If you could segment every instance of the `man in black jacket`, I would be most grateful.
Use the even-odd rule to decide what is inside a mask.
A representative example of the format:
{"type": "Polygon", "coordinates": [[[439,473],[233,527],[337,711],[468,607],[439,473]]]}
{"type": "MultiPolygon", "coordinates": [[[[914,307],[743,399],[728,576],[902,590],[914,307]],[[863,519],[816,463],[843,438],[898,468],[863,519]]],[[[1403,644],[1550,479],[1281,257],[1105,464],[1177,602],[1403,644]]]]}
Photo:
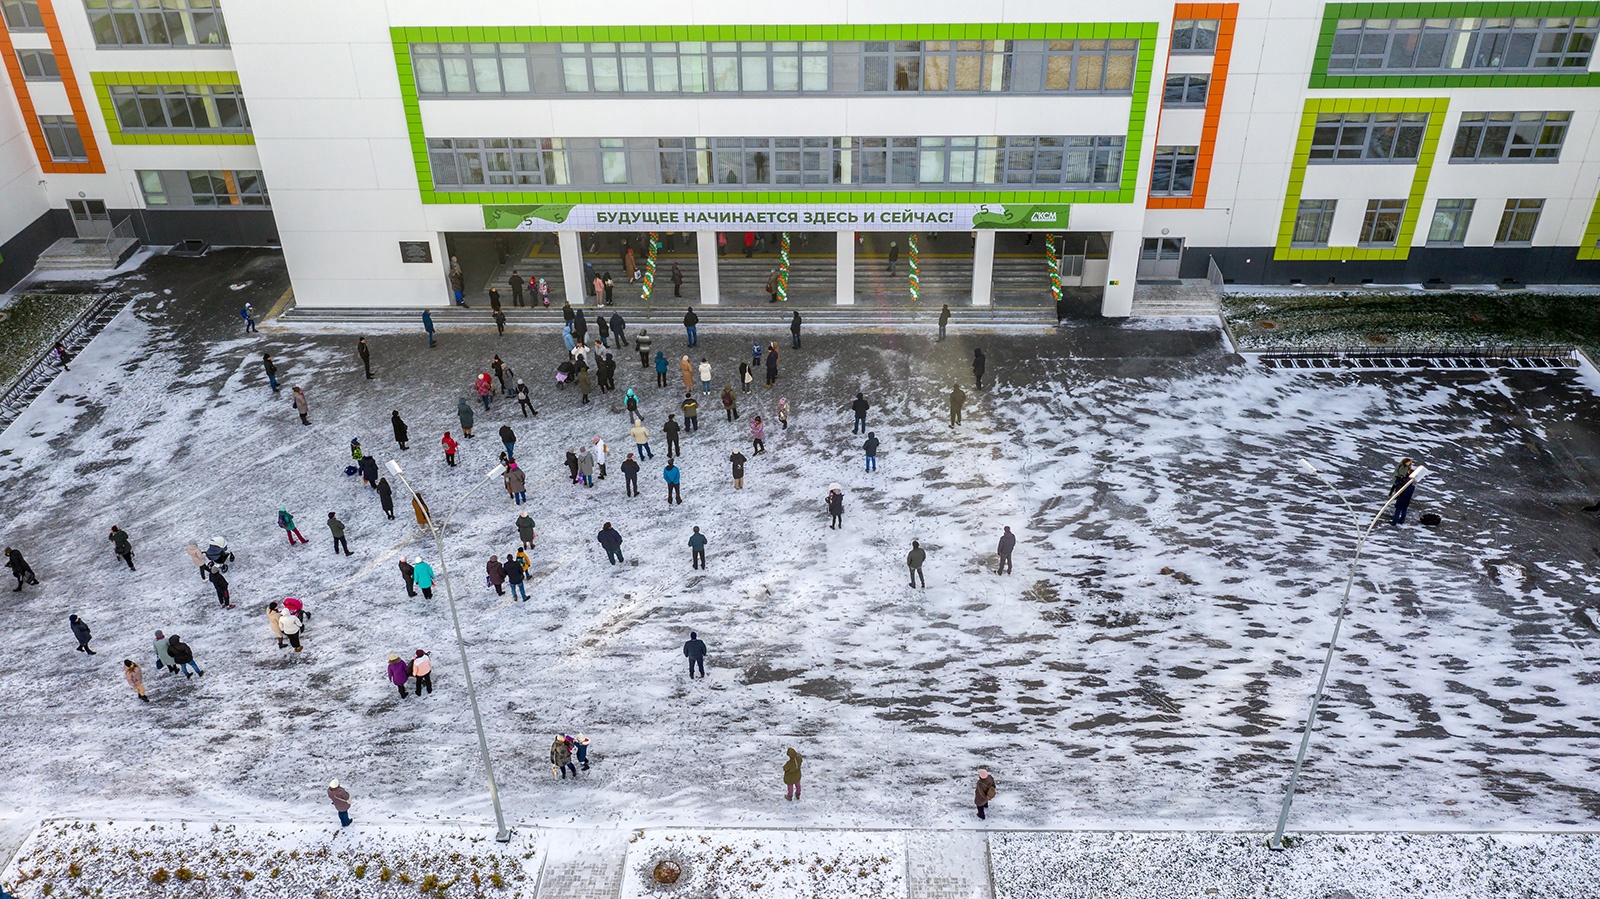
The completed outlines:
{"type": "Polygon", "coordinates": [[[692,680],[697,666],[701,677],[705,678],[705,671],[703,661],[707,651],[707,647],[704,641],[700,640],[696,632],[691,632],[690,637],[683,645],[683,652],[689,663],[689,675],[692,680]]]}
{"type": "Polygon", "coordinates": [[[601,530],[597,535],[597,540],[606,550],[609,563],[614,565],[625,560],[620,550],[622,539],[619,532],[614,529],[610,522],[606,522],[601,530]]]}
{"type": "Polygon", "coordinates": [[[668,457],[681,455],[679,439],[680,426],[676,420],[675,414],[670,414],[662,429],[666,437],[667,444],[668,457]]]}
{"type": "Polygon", "coordinates": [[[1012,567],[1012,555],[1016,542],[1016,538],[1010,528],[1006,525],[998,542],[999,565],[995,574],[1011,573],[1012,567]]]}
{"type": "Polygon", "coordinates": [[[854,401],[848,407],[853,411],[855,418],[853,429],[853,433],[863,433],[867,431],[866,418],[870,405],[865,399],[863,393],[858,392],[854,401]]]}
{"type": "Polygon", "coordinates": [[[625,491],[627,496],[631,497],[638,496],[639,492],[637,479],[640,468],[639,464],[635,459],[634,454],[629,453],[620,468],[625,478],[625,491]]]}

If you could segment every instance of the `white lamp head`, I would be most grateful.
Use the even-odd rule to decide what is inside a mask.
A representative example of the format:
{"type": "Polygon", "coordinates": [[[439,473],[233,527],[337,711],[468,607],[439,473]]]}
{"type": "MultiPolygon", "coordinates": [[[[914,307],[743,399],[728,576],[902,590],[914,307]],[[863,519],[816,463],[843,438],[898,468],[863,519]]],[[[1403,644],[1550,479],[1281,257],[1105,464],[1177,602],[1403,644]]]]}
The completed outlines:
{"type": "Polygon", "coordinates": [[[1413,482],[1420,480],[1424,475],[1428,473],[1428,469],[1424,466],[1417,466],[1411,473],[1409,480],[1413,482]]]}
{"type": "Polygon", "coordinates": [[[1297,465],[1306,473],[1314,475],[1318,473],[1318,469],[1311,463],[1307,460],[1302,458],[1297,461],[1297,465]]]}
{"type": "Polygon", "coordinates": [[[390,471],[398,476],[402,474],[402,468],[397,460],[392,459],[387,462],[387,466],[390,471]]]}
{"type": "Polygon", "coordinates": [[[499,476],[506,471],[506,467],[503,465],[497,465],[487,473],[485,477],[487,478],[499,476]]]}

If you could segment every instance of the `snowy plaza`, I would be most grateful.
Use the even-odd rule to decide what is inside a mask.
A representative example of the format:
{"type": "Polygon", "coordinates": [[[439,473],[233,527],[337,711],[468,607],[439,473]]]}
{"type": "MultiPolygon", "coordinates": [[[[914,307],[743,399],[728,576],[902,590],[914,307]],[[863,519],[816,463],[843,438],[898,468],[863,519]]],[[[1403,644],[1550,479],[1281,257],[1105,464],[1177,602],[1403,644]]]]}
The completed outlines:
{"type": "MultiPolygon", "coordinates": [[[[1354,528],[1337,495],[1296,465],[1311,460],[1366,520],[1383,504],[1396,458],[1409,455],[1429,467],[1405,526],[1380,525],[1368,543],[1291,821],[1291,831],[1589,831],[1600,813],[1595,521],[1596,375],[1592,369],[1279,370],[1234,355],[1214,324],[1083,321],[998,326],[957,316],[939,344],[930,310],[878,328],[832,327],[816,312],[792,350],[784,311],[727,315],[702,306],[698,348],[686,350],[681,308],[616,309],[674,363],[664,389],[631,348],[615,350],[618,389],[581,406],[576,388],[555,386],[561,314],[497,335],[492,323],[441,324],[435,349],[415,322],[340,326],[263,320],[259,335],[241,333],[241,297],[268,308],[288,280],[271,253],[227,251],[206,277],[172,279],[154,262],[115,285],[136,298],[0,438],[5,543],[23,551],[42,583],[6,596],[5,815],[8,853],[43,819],[161,821],[337,830],[324,785],[336,777],[356,796],[356,826],[493,826],[445,596],[408,598],[397,566],[402,556],[439,561],[395,477],[395,521],[347,467],[352,437],[383,462],[394,458],[441,518],[498,463],[500,424],[514,428],[529,501],[519,509],[496,476],[464,502],[448,528],[447,560],[506,814],[515,827],[1221,831],[1271,831],[1354,548],[1354,528]],[[683,399],[678,357],[707,358],[718,393],[756,342],[782,352],[777,385],[740,392],[738,422],[701,391],[701,428],[682,436],[682,506],[665,504],[663,423],[683,399]],[[486,586],[484,560],[516,551],[522,508],[538,522],[526,604],[486,586]],[[500,396],[485,413],[470,386],[497,353],[530,385],[537,417],[500,396]],[[222,534],[231,546],[231,609],[221,608],[184,548],[222,534]],[[385,677],[386,659],[421,648],[433,656],[433,694],[401,699],[385,677]],[[634,447],[621,397],[633,388],[654,448],[630,499],[617,466],[634,447]],[[292,595],[313,613],[299,654],[278,648],[264,610],[292,595]],[[563,454],[599,435],[610,446],[609,475],[590,489],[570,483],[563,454]],[[591,769],[575,780],[553,778],[548,752],[558,733],[589,736],[591,769]],[[159,674],[151,649],[156,630],[183,635],[204,677],[159,674]],[[869,401],[879,469],[868,473],[847,406],[859,390],[869,401]],[[766,447],[733,490],[729,453],[751,455],[750,416],[767,420],[766,447]],[[803,799],[785,803],[781,768],[789,746],[806,756],[803,799]],[[974,818],[971,782],[986,766],[1000,785],[986,822],[974,818]],[[688,679],[681,647],[692,629],[709,644],[705,679],[688,679]],[[908,587],[905,557],[914,538],[927,550],[926,589],[908,587]],[[595,535],[608,520],[623,537],[624,564],[609,565],[595,535]],[[843,530],[830,530],[822,499],[833,482],[846,492],[843,530]],[[123,566],[105,536],[114,524],[130,533],[138,571],[123,566]],[[1013,575],[994,573],[1002,526],[1018,534],[1013,575]],[[123,658],[145,665],[148,706],[122,680],[123,658]],[[92,626],[94,657],[74,652],[69,613],[92,626]],[[690,569],[691,527],[709,537],[707,571],[690,569]],[[969,396],[962,425],[948,424],[947,395],[958,382],[969,396]],[[327,512],[346,522],[352,556],[333,552],[327,512]],[[310,543],[291,548],[275,520],[283,505],[310,543]],[[457,397],[479,412],[473,440],[459,433],[457,397]],[[446,467],[438,441],[446,430],[462,442],[458,467],[446,467]],[[309,395],[309,427],[290,406],[291,384],[309,395]],[[366,336],[376,377],[365,380],[354,347],[366,336]],[[989,359],[983,389],[971,384],[974,347],[989,359]],[[261,353],[273,354],[283,392],[268,389],[261,353]],[[403,453],[390,433],[391,410],[410,425],[403,453]],[[781,396],[792,406],[787,430],[774,413],[781,396]]],[[[904,882],[861,874],[886,895],[905,895],[904,882]]]]}

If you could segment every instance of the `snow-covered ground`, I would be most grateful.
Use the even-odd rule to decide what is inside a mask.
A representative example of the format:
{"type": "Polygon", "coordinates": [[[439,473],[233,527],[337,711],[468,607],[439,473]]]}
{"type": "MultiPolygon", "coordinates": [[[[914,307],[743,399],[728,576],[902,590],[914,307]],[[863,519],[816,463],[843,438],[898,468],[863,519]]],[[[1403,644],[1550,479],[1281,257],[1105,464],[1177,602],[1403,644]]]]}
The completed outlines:
{"type": "MultiPolygon", "coordinates": [[[[1600,744],[1593,518],[1575,511],[1597,495],[1595,397],[1579,371],[1267,371],[1222,354],[1215,333],[1132,331],[1101,322],[1036,333],[920,335],[820,332],[792,351],[784,333],[701,322],[701,347],[721,387],[755,339],[784,346],[779,386],[739,397],[743,420],[726,424],[712,397],[683,449],[683,506],[664,505],[662,422],[683,394],[675,368],[661,390],[631,350],[618,354],[619,386],[640,392],[655,452],[630,500],[616,465],[631,447],[619,393],[579,407],[576,391],[553,388],[554,329],[444,331],[430,352],[420,331],[372,337],[375,381],[361,378],[353,334],[239,333],[235,297],[152,292],[123,314],[0,439],[0,521],[44,582],[5,599],[4,812],[21,815],[331,824],[324,784],[336,776],[361,798],[367,825],[487,819],[487,795],[445,602],[405,596],[396,565],[401,554],[437,561],[396,484],[398,520],[386,521],[373,494],[343,472],[352,436],[382,459],[398,456],[437,514],[447,512],[496,461],[500,423],[514,427],[539,533],[530,603],[514,603],[484,587],[483,560],[515,550],[514,507],[496,480],[468,500],[450,527],[448,557],[507,816],[518,822],[631,826],[973,827],[973,770],[985,764],[1000,782],[990,827],[1261,830],[1273,821],[1354,541],[1342,505],[1292,463],[1310,457],[1368,514],[1380,503],[1395,456],[1412,455],[1432,469],[1403,529],[1380,528],[1368,546],[1292,822],[1295,829],[1593,829],[1600,744]],[[498,399],[454,469],[444,467],[438,435],[458,431],[454,403],[497,351],[531,384],[541,415],[527,421],[498,399]],[[220,533],[234,546],[233,611],[220,609],[183,549],[220,533]],[[278,649],[265,624],[267,602],[300,596],[315,615],[299,656],[278,649]],[[435,694],[401,701],[383,676],[389,653],[433,652],[435,694]],[[611,445],[610,476],[590,491],[568,485],[562,452],[598,434],[611,445]],[[552,779],[547,754],[557,732],[591,736],[593,769],[577,782],[552,779]],[[204,678],[157,675],[150,642],[158,627],[192,645],[204,678]],[[845,405],[861,389],[871,401],[881,469],[867,475],[845,405]],[[743,491],[732,490],[727,454],[745,451],[750,413],[766,416],[768,454],[750,459],[743,491]],[[780,770],[789,745],[806,754],[806,800],[784,803],[780,770]],[[711,645],[707,680],[687,680],[680,646],[693,628],[711,645]],[[928,550],[927,589],[908,589],[903,559],[913,538],[928,550]],[[844,531],[829,531],[821,500],[835,480],[848,491],[844,531]],[[609,520],[622,532],[627,565],[609,567],[594,535],[609,520]],[[119,674],[124,657],[145,664],[152,702],[139,704],[119,674]],[[992,573],[1001,526],[1019,534],[1014,576],[992,573]],[[113,523],[131,533],[140,570],[122,568],[105,536],[113,523]],[[690,571],[687,539],[694,524],[710,536],[709,572],[690,571]],[[972,396],[962,428],[947,426],[944,397],[960,381],[972,396]],[[995,385],[973,393],[967,366],[974,346],[985,348],[995,385]],[[290,549],[273,520],[284,503],[312,545],[290,549]],[[326,512],[347,520],[354,557],[332,554],[326,512]],[[93,626],[95,657],[73,652],[69,613],[93,626]],[[290,409],[288,384],[308,387],[312,425],[304,428],[290,409]],[[275,354],[284,391],[272,396],[260,369],[262,350],[275,354]],[[411,424],[411,450],[400,453],[390,436],[391,409],[411,424]],[[787,432],[772,414],[779,395],[794,406],[787,432]],[[1437,531],[1414,524],[1430,510],[1446,519],[1437,531]]],[[[684,351],[682,327],[665,317],[649,329],[674,361],[684,351]]]]}

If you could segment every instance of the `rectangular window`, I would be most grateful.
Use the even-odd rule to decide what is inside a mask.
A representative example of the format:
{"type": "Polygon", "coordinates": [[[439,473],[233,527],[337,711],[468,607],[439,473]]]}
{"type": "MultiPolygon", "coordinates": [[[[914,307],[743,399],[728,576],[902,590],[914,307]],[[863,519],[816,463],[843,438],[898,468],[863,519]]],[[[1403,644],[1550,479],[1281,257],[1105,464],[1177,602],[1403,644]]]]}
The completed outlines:
{"type": "Polygon", "coordinates": [[[26,80],[33,81],[60,81],[60,75],[54,55],[50,50],[25,50],[16,50],[19,64],[26,80]]]}
{"type": "Polygon", "coordinates": [[[74,118],[70,116],[39,116],[39,122],[53,162],[88,162],[88,157],[82,137],[74,118]]]}
{"type": "Polygon", "coordinates": [[[1337,204],[1337,200],[1300,200],[1292,240],[1292,246],[1301,247],[1327,247],[1337,204]]]}
{"type": "Polygon", "coordinates": [[[1512,199],[1507,201],[1496,235],[1496,246],[1530,245],[1540,217],[1544,203],[1544,199],[1512,199]]]}
{"type": "Polygon", "coordinates": [[[11,31],[41,31],[44,27],[37,0],[0,0],[0,9],[7,27],[11,31]]]}
{"type": "Polygon", "coordinates": [[[160,47],[227,46],[229,42],[220,7],[221,0],[92,0],[83,0],[97,47],[160,47]]]}
{"type": "Polygon", "coordinates": [[[248,132],[249,122],[242,95],[236,85],[112,85],[109,90],[121,129],[125,132],[220,131],[231,132],[248,132]]]}
{"type": "Polygon", "coordinates": [[[1203,107],[1206,102],[1209,84],[1209,75],[1169,75],[1166,79],[1163,97],[1163,107],[1203,107]]]}
{"type": "Polygon", "coordinates": [[[271,206],[260,171],[202,171],[160,170],[137,172],[138,180],[147,207],[164,206],[178,208],[200,207],[211,208],[266,208],[271,206]]]}
{"type": "Polygon", "coordinates": [[[1219,20],[1174,20],[1173,27],[1171,52],[1181,54],[1215,54],[1219,20]]]}
{"type": "Polygon", "coordinates": [[[1414,161],[1418,159],[1429,116],[1424,113],[1335,113],[1317,115],[1309,157],[1311,162],[1341,162],[1366,161],[1386,163],[1414,161]]]}
{"type": "Polygon", "coordinates": [[[1469,112],[1462,115],[1451,154],[1451,162],[1558,161],[1572,112],[1469,112]]]}
{"type": "Polygon", "coordinates": [[[1150,196],[1191,196],[1193,192],[1193,183],[1198,157],[1198,146],[1166,146],[1156,148],[1150,190],[1150,196]]]}
{"type": "Polygon", "coordinates": [[[1429,244],[1463,246],[1475,203],[1474,199],[1441,199],[1437,201],[1427,240],[1429,244]]]}
{"type": "Polygon", "coordinates": [[[1369,247],[1394,247],[1397,243],[1407,201],[1400,199],[1393,200],[1370,200],[1368,203],[1359,240],[1359,245],[1369,247]]]}
{"type": "Polygon", "coordinates": [[[1338,21],[1328,63],[1328,72],[1350,74],[1405,73],[1432,74],[1455,72],[1482,74],[1501,72],[1581,72],[1587,69],[1600,29],[1600,17],[1510,18],[1506,17],[1359,19],[1345,19],[1338,21]]]}

